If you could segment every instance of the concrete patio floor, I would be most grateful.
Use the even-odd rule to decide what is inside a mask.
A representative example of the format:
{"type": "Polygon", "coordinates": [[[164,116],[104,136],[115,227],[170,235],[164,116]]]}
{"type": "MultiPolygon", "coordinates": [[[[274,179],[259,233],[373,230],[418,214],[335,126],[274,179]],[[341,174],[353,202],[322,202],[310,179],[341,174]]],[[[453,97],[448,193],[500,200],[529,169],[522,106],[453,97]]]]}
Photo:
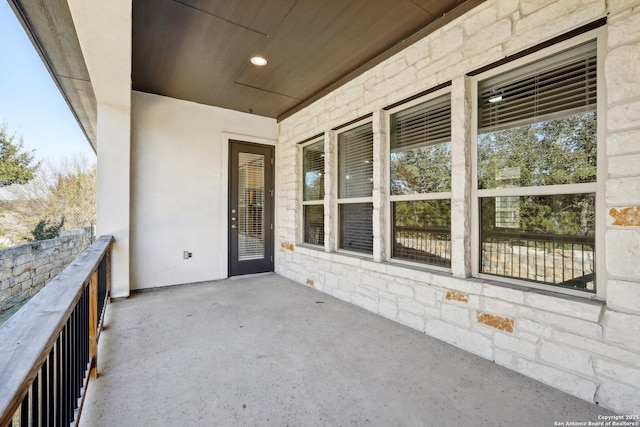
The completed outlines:
{"type": "Polygon", "coordinates": [[[555,421],[597,421],[599,416],[611,412],[568,395],[447,344],[322,293],[273,274],[167,288],[134,294],[126,300],[116,300],[109,306],[99,348],[99,378],[90,383],[80,426],[490,426],[553,426],[555,421]]]}

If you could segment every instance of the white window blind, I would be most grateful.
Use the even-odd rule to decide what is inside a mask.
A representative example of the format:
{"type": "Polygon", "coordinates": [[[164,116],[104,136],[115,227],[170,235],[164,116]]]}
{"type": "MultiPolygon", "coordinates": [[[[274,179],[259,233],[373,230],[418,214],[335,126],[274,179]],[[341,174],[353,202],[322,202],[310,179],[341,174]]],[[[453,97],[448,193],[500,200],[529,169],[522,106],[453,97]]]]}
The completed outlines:
{"type": "Polygon", "coordinates": [[[371,122],[340,134],[338,138],[338,160],[339,192],[338,196],[340,199],[349,198],[368,197],[372,196],[373,180],[373,135],[371,122]]]}
{"type": "Polygon", "coordinates": [[[373,249],[373,231],[372,227],[373,207],[373,203],[352,203],[340,205],[340,248],[347,250],[368,253],[372,253],[373,249]]]}
{"type": "Polygon", "coordinates": [[[479,128],[478,133],[525,125],[588,111],[596,111],[596,41],[590,41],[531,64],[480,82],[478,88],[479,98],[478,118],[479,128]]]}
{"type": "Polygon", "coordinates": [[[451,140],[451,120],[450,95],[446,94],[437,98],[396,113],[391,116],[391,152],[397,152],[421,147],[449,141],[451,140]]]}
{"type": "Polygon", "coordinates": [[[238,260],[260,259],[264,257],[265,244],[264,215],[264,156],[260,154],[246,153],[240,152],[239,156],[238,185],[239,196],[238,219],[238,260]]]}

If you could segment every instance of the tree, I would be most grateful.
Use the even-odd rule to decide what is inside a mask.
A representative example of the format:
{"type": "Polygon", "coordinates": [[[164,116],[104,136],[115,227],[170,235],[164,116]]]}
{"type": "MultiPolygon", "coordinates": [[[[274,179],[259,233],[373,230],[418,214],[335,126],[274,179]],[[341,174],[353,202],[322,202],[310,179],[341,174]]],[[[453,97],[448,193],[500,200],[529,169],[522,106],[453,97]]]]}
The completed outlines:
{"type": "Polygon", "coordinates": [[[96,219],[96,165],[83,158],[65,159],[57,165],[44,161],[34,179],[23,185],[8,186],[6,191],[10,194],[12,199],[9,203],[5,203],[5,216],[10,216],[13,224],[13,230],[5,230],[6,234],[15,245],[22,241],[32,239],[33,232],[39,223],[43,222],[42,229],[49,224],[57,225],[63,217],[65,221],[59,230],[66,230],[87,227],[94,223],[96,219]]]}
{"type": "Polygon", "coordinates": [[[76,159],[62,166],[60,170],[56,172],[53,184],[49,186],[50,195],[47,199],[45,218],[53,221],[59,218],[65,218],[66,229],[75,229],[89,226],[96,222],[96,194],[97,176],[96,165],[88,163],[85,159],[76,159]]]}
{"type": "Polygon", "coordinates": [[[15,141],[15,134],[11,135],[7,132],[6,125],[3,125],[0,129],[0,188],[14,184],[24,184],[33,179],[35,173],[39,167],[39,163],[34,163],[34,153],[23,151],[23,140],[15,141]]]}

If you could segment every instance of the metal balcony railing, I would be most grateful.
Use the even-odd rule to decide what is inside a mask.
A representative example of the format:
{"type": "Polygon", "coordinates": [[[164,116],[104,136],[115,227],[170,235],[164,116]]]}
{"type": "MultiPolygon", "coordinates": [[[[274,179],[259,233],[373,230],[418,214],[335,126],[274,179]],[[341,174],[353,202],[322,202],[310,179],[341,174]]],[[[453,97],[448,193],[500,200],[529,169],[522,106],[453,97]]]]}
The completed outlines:
{"type": "Polygon", "coordinates": [[[97,376],[97,348],[105,307],[109,299],[110,287],[110,253],[113,237],[104,236],[99,238],[5,323],[0,328],[0,426],[63,426],[76,425],[79,420],[89,378],[97,376]]]}

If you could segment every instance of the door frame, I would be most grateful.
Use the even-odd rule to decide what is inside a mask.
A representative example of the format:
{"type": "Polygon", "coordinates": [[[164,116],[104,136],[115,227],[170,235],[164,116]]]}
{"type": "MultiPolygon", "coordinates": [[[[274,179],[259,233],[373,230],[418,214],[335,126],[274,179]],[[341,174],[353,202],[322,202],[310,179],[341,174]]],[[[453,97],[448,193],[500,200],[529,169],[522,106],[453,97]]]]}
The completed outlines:
{"type": "Polygon", "coordinates": [[[270,262],[267,268],[259,272],[271,272],[275,271],[275,224],[276,220],[275,197],[275,184],[276,180],[275,165],[275,141],[262,138],[248,137],[244,135],[236,135],[225,133],[223,136],[225,140],[224,146],[227,151],[227,169],[226,173],[227,183],[227,202],[226,206],[227,222],[227,277],[237,276],[252,273],[237,273],[232,275],[232,258],[233,254],[232,247],[232,220],[231,222],[232,197],[233,193],[232,188],[233,183],[232,176],[233,170],[232,145],[254,147],[269,150],[271,158],[271,164],[265,164],[265,171],[269,171],[265,174],[265,208],[270,209],[271,223],[267,221],[264,226],[265,234],[265,259],[270,258],[270,262]],[[271,191],[268,190],[270,186],[271,191]]]}

